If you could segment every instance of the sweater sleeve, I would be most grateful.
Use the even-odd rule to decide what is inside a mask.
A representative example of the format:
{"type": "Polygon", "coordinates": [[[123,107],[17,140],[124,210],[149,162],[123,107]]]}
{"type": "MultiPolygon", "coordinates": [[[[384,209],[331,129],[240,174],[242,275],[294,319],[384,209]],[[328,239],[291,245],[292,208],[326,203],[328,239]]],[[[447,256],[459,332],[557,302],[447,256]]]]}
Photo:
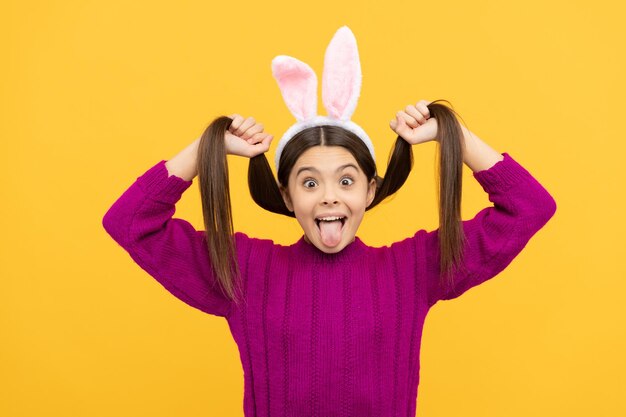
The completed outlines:
{"type": "Polygon", "coordinates": [[[464,258],[460,269],[455,273],[452,285],[446,285],[440,281],[440,256],[438,238],[438,229],[425,234],[425,247],[428,303],[430,307],[440,300],[454,299],[469,289],[495,276],[507,267],[526,245],[532,236],[542,228],[554,214],[556,210],[556,202],[544,187],[524,168],[507,153],[502,153],[504,159],[498,162],[488,169],[472,173],[474,177],[488,194],[490,200],[494,205],[483,209],[470,220],[463,221],[462,225],[466,239],[464,258]]]}
{"type": "Polygon", "coordinates": [[[230,311],[231,302],[221,291],[211,265],[204,231],[198,231],[187,221],[173,217],[176,203],[180,200],[182,193],[190,187],[193,182],[168,173],[165,160],[161,160],[142,175],[118,198],[105,214],[102,221],[104,228],[114,240],[128,252],[133,260],[173,295],[189,305],[209,314],[226,317],[230,311]]]}

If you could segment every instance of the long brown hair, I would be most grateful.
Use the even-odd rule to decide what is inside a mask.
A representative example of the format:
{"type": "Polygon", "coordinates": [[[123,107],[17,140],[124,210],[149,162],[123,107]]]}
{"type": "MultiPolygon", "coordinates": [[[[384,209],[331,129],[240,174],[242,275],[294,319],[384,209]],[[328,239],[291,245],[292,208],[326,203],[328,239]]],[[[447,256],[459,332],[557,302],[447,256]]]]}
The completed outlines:
{"type": "Polygon", "coordinates": [[[225,116],[219,116],[205,130],[202,135],[198,146],[197,159],[197,167],[206,237],[211,264],[222,292],[231,300],[238,304],[240,302],[242,293],[239,267],[236,257],[236,249],[234,240],[227,157],[225,142],[225,134],[233,120],[225,116]]]}
{"type": "MultiPolygon", "coordinates": [[[[281,187],[287,187],[287,181],[291,170],[302,153],[313,146],[342,146],[351,153],[369,180],[376,179],[376,193],[373,201],[365,210],[369,210],[394,193],[404,184],[413,166],[412,146],[398,135],[389,157],[385,177],[380,177],[377,173],[375,162],[364,143],[352,132],[337,126],[324,125],[308,128],[298,133],[291,139],[282,152],[276,180],[264,153],[249,160],[248,181],[251,197],[261,207],[269,211],[291,217],[296,217],[286,206],[281,193],[281,187]]],[[[208,249],[212,265],[223,292],[236,303],[240,302],[241,289],[240,272],[237,264],[229,190],[228,171],[224,136],[233,120],[225,116],[219,116],[209,125],[203,134],[199,145],[197,165],[208,249]]],[[[461,266],[465,241],[461,218],[462,173],[464,152],[461,127],[452,108],[438,103],[447,100],[436,100],[427,105],[431,117],[437,118],[438,127],[439,219],[440,277],[447,285],[451,284],[454,272],[461,266]]]]}

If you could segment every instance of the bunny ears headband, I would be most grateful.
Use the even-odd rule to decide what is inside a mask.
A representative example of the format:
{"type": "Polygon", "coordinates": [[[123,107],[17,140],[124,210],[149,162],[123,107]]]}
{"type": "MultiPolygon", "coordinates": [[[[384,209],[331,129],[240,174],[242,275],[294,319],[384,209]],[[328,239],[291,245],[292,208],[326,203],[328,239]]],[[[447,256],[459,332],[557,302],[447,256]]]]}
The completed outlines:
{"type": "Polygon", "coordinates": [[[272,61],[272,74],[277,81],[286,105],[297,120],[283,135],[278,143],[275,156],[275,165],[278,172],[281,153],[285,146],[292,137],[304,129],[315,126],[326,125],[339,126],[355,134],[365,143],[375,160],[373,144],[364,130],[350,119],[355,110],[360,93],[362,77],[359,56],[355,36],[347,26],[343,26],[336,31],[326,50],[322,81],[322,97],[327,116],[317,115],[317,78],[315,73],[309,65],[291,56],[281,55],[275,57],[272,61]]]}

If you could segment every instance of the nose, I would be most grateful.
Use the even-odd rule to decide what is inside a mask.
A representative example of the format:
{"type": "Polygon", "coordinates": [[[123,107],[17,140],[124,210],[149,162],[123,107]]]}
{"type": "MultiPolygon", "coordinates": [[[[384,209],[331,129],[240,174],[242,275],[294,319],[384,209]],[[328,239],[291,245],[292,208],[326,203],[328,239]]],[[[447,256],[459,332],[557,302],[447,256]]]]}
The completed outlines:
{"type": "Polygon", "coordinates": [[[333,187],[326,187],[324,191],[324,194],[321,203],[325,206],[338,204],[338,199],[334,190],[333,187]]]}

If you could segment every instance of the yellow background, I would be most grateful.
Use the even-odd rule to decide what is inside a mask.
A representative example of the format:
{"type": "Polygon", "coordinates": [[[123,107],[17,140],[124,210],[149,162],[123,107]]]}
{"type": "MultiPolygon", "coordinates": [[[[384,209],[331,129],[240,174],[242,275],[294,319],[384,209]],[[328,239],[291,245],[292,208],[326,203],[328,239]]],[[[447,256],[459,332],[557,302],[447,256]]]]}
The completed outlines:
{"type": "MultiPolygon", "coordinates": [[[[105,211],[137,177],[161,159],[169,159],[197,137],[215,116],[233,113],[254,117],[278,138],[294,121],[271,74],[270,63],[275,54],[289,54],[309,63],[321,78],[324,51],[334,32],[345,23],[354,31],[359,47],[363,76],[360,101],[353,117],[374,139],[381,173],[394,137],[387,123],[397,111],[421,99],[448,99],[474,133],[500,152],[509,152],[547,188],[557,201],[557,213],[503,273],[459,298],[439,303],[429,314],[424,328],[418,414],[422,417],[455,416],[626,416],[626,386],[624,170],[625,14],[618,1],[559,1],[337,2],[135,2],[131,1],[4,1],[0,19],[2,195],[0,265],[0,416],[242,416],[243,374],[237,349],[224,319],[206,315],[174,298],[148,275],[107,235],[101,224],[105,211]]],[[[437,227],[434,143],[414,147],[415,165],[409,180],[396,197],[367,214],[358,234],[369,245],[386,245],[422,229],[437,227]]],[[[298,222],[262,211],[252,201],[246,187],[246,159],[230,158],[235,229],[288,244],[300,237],[298,222]]],[[[468,219],[491,202],[465,166],[462,217],[468,219]]],[[[203,227],[197,179],[178,205],[176,215],[203,227]]],[[[268,154],[272,162],[277,139],[268,154]]]]}

